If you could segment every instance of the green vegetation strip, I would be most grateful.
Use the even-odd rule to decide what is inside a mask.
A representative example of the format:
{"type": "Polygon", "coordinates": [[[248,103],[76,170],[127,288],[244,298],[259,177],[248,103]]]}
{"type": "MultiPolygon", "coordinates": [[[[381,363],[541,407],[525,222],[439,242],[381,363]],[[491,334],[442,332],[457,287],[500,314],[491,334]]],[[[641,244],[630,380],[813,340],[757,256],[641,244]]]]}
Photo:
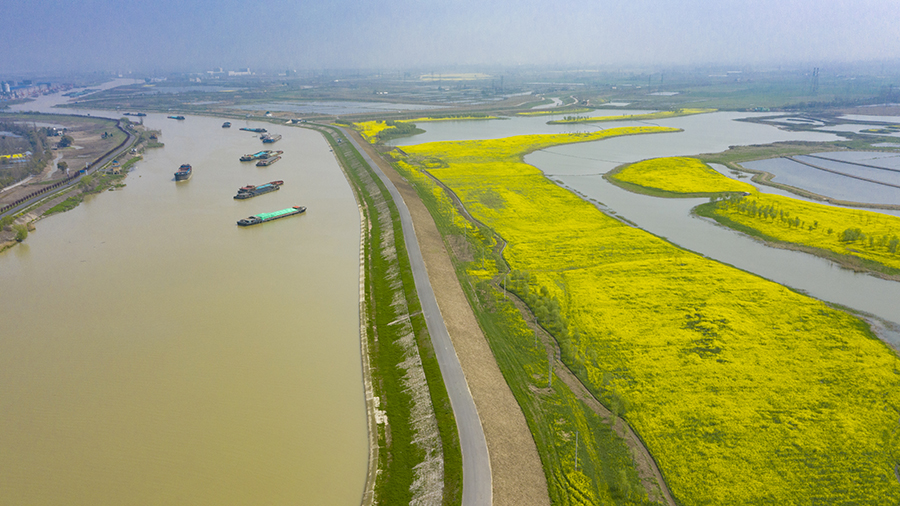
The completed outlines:
{"type": "Polygon", "coordinates": [[[322,126],[314,126],[329,142],[353,187],[370,228],[365,247],[365,305],[368,318],[366,329],[375,393],[380,399],[380,409],[386,412],[388,423],[378,425],[378,466],[375,490],[375,504],[409,504],[413,501],[417,467],[429,458],[418,444],[413,428],[417,421],[412,398],[404,382],[408,370],[403,367],[408,358],[399,344],[411,326],[434,411],[423,416],[436,418],[443,458],[443,505],[460,505],[462,494],[462,460],[455,419],[416,294],[397,209],[387,189],[361,156],[338,130],[322,126]],[[399,284],[390,274],[398,273],[399,284]],[[406,302],[401,305],[395,303],[398,299],[406,302]]]}

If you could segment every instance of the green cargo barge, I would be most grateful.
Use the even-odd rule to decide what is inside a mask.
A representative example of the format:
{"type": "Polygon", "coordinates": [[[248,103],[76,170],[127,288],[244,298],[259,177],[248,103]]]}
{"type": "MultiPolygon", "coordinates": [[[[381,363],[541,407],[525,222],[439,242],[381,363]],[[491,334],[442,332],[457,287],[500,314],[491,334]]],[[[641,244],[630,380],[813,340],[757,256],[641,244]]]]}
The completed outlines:
{"type": "Polygon", "coordinates": [[[297,214],[304,213],[307,207],[301,206],[295,206],[270,213],[260,213],[237,221],[238,226],[249,226],[297,214]]]}

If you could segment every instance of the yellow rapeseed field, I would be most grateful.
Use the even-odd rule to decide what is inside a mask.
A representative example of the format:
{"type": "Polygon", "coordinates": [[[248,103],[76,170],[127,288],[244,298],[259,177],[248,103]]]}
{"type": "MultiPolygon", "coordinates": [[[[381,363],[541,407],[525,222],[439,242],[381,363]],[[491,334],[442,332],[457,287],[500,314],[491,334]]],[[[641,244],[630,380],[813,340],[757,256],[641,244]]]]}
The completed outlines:
{"type": "Polygon", "coordinates": [[[746,192],[747,196],[733,196],[709,206],[708,214],[727,225],[740,227],[764,238],[804,246],[855,258],[900,270],[900,217],[876,212],[831,206],[775,195],[758,193],[753,186],[724,176],[696,159],[680,157],[669,157],[648,160],[629,165],[610,175],[609,179],[633,184],[648,189],[687,194],[733,192],[746,192]]]}
{"type": "Polygon", "coordinates": [[[722,200],[716,203],[712,213],[756,231],[764,237],[788,243],[798,244],[858,258],[900,270],[900,217],[869,211],[828,206],[776,195],[758,193],[743,198],[722,200]]]}
{"type": "MultiPolygon", "coordinates": [[[[652,235],[607,216],[592,205],[549,181],[535,168],[521,162],[523,153],[557,144],[597,139],[613,135],[658,131],[653,129],[609,129],[594,134],[532,135],[493,140],[432,143],[405,147],[410,167],[421,163],[460,197],[470,213],[509,242],[504,254],[514,271],[527,274],[529,288],[557,301],[565,327],[557,333],[567,363],[595,394],[629,421],[649,447],[680,505],[900,504],[900,485],[894,470],[900,459],[900,359],[858,319],[777,284],[686,251],[652,235]]],[[[567,481],[576,496],[587,490],[573,477],[567,481]]]]}
{"type": "Polygon", "coordinates": [[[704,163],[694,158],[682,157],[667,157],[647,160],[631,164],[610,174],[608,179],[621,181],[652,189],[675,193],[695,194],[700,193],[742,192],[754,192],[755,188],[752,185],[725,177],[704,163]]]}
{"type": "Polygon", "coordinates": [[[383,121],[367,121],[365,122],[354,123],[354,127],[358,130],[365,140],[369,142],[374,142],[379,132],[392,127],[383,121]]]}
{"type": "Polygon", "coordinates": [[[415,123],[422,122],[455,121],[464,121],[481,120],[498,119],[498,117],[486,115],[482,116],[461,115],[457,116],[435,117],[422,117],[409,120],[403,120],[403,122],[411,122],[415,123]]]}
{"type": "Polygon", "coordinates": [[[573,117],[561,120],[547,122],[551,124],[584,123],[591,122],[619,121],[634,120],[647,120],[668,118],[689,115],[715,112],[715,109],[684,108],[673,111],[661,111],[643,114],[604,116],[596,117],[573,117]]]}
{"type": "Polygon", "coordinates": [[[521,112],[515,114],[523,116],[555,115],[562,114],[573,114],[593,111],[595,109],[587,108],[577,108],[573,109],[569,109],[561,111],[552,109],[537,110],[533,111],[521,112]]]}

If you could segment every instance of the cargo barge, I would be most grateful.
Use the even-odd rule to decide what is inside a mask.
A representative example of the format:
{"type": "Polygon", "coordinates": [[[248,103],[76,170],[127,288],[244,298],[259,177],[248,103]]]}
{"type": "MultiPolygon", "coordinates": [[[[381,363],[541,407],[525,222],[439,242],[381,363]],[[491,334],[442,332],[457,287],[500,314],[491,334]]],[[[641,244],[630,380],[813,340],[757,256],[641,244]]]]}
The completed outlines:
{"type": "Polygon", "coordinates": [[[249,185],[243,187],[239,189],[237,194],[232,198],[237,199],[247,199],[273,191],[279,190],[284,181],[273,181],[259,186],[249,185]]]}
{"type": "Polygon", "coordinates": [[[264,134],[261,138],[262,142],[265,143],[272,143],[276,142],[282,138],[282,135],[278,134],[264,134]]]}
{"type": "Polygon", "coordinates": [[[258,167],[266,167],[276,162],[281,159],[281,156],[274,156],[276,157],[261,160],[256,163],[257,168],[258,167]]]}
{"type": "Polygon", "coordinates": [[[248,161],[266,159],[274,157],[283,154],[283,151],[264,150],[256,153],[243,155],[240,159],[241,162],[248,161]]]}
{"type": "Polygon", "coordinates": [[[242,226],[249,226],[258,224],[289,216],[295,215],[305,212],[306,207],[302,206],[296,206],[269,213],[262,213],[243,219],[237,221],[237,225],[242,226]]]}
{"type": "Polygon", "coordinates": [[[174,175],[176,181],[183,181],[187,180],[191,177],[192,173],[192,166],[189,164],[182,164],[179,168],[174,175]]]}
{"type": "Polygon", "coordinates": [[[267,130],[263,128],[255,128],[243,127],[239,130],[246,131],[257,133],[263,133],[267,132],[267,130]]]}
{"type": "Polygon", "coordinates": [[[185,120],[185,117],[180,115],[176,116],[168,116],[169,119],[181,120],[185,120]]]}

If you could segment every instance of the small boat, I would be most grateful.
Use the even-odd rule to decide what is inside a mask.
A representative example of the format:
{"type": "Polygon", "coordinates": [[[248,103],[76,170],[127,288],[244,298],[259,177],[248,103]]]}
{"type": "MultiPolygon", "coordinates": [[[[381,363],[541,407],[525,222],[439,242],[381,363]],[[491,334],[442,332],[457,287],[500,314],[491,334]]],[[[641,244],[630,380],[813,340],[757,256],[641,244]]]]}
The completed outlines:
{"type": "Polygon", "coordinates": [[[237,194],[232,198],[237,199],[247,199],[270,192],[279,190],[284,181],[278,180],[280,181],[273,181],[259,186],[249,185],[243,187],[239,189],[237,194]]]}
{"type": "Polygon", "coordinates": [[[273,164],[282,158],[280,157],[282,156],[274,156],[276,157],[265,159],[259,160],[256,164],[256,166],[261,167],[266,167],[273,164]]]}
{"type": "Polygon", "coordinates": [[[223,123],[222,128],[229,128],[231,127],[231,123],[226,121],[226,122],[223,123]]]}
{"type": "Polygon", "coordinates": [[[192,173],[192,166],[189,164],[182,164],[179,168],[175,173],[175,181],[183,181],[187,180],[191,177],[192,173]]]}
{"type": "Polygon", "coordinates": [[[305,212],[306,207],[302,206],[294,206],[292,207],[269,213],[262,213],[243,219],[237,221],[237,225],[242,226],[250,226],[281,218],[298,214],[305,212]]]}
{"type": "Polygon", "coordinates": [[[168,116],[169,119],[181,120],[185,120],[185,117],[180,115],[176,115],[178,116],[168,116]]]}

